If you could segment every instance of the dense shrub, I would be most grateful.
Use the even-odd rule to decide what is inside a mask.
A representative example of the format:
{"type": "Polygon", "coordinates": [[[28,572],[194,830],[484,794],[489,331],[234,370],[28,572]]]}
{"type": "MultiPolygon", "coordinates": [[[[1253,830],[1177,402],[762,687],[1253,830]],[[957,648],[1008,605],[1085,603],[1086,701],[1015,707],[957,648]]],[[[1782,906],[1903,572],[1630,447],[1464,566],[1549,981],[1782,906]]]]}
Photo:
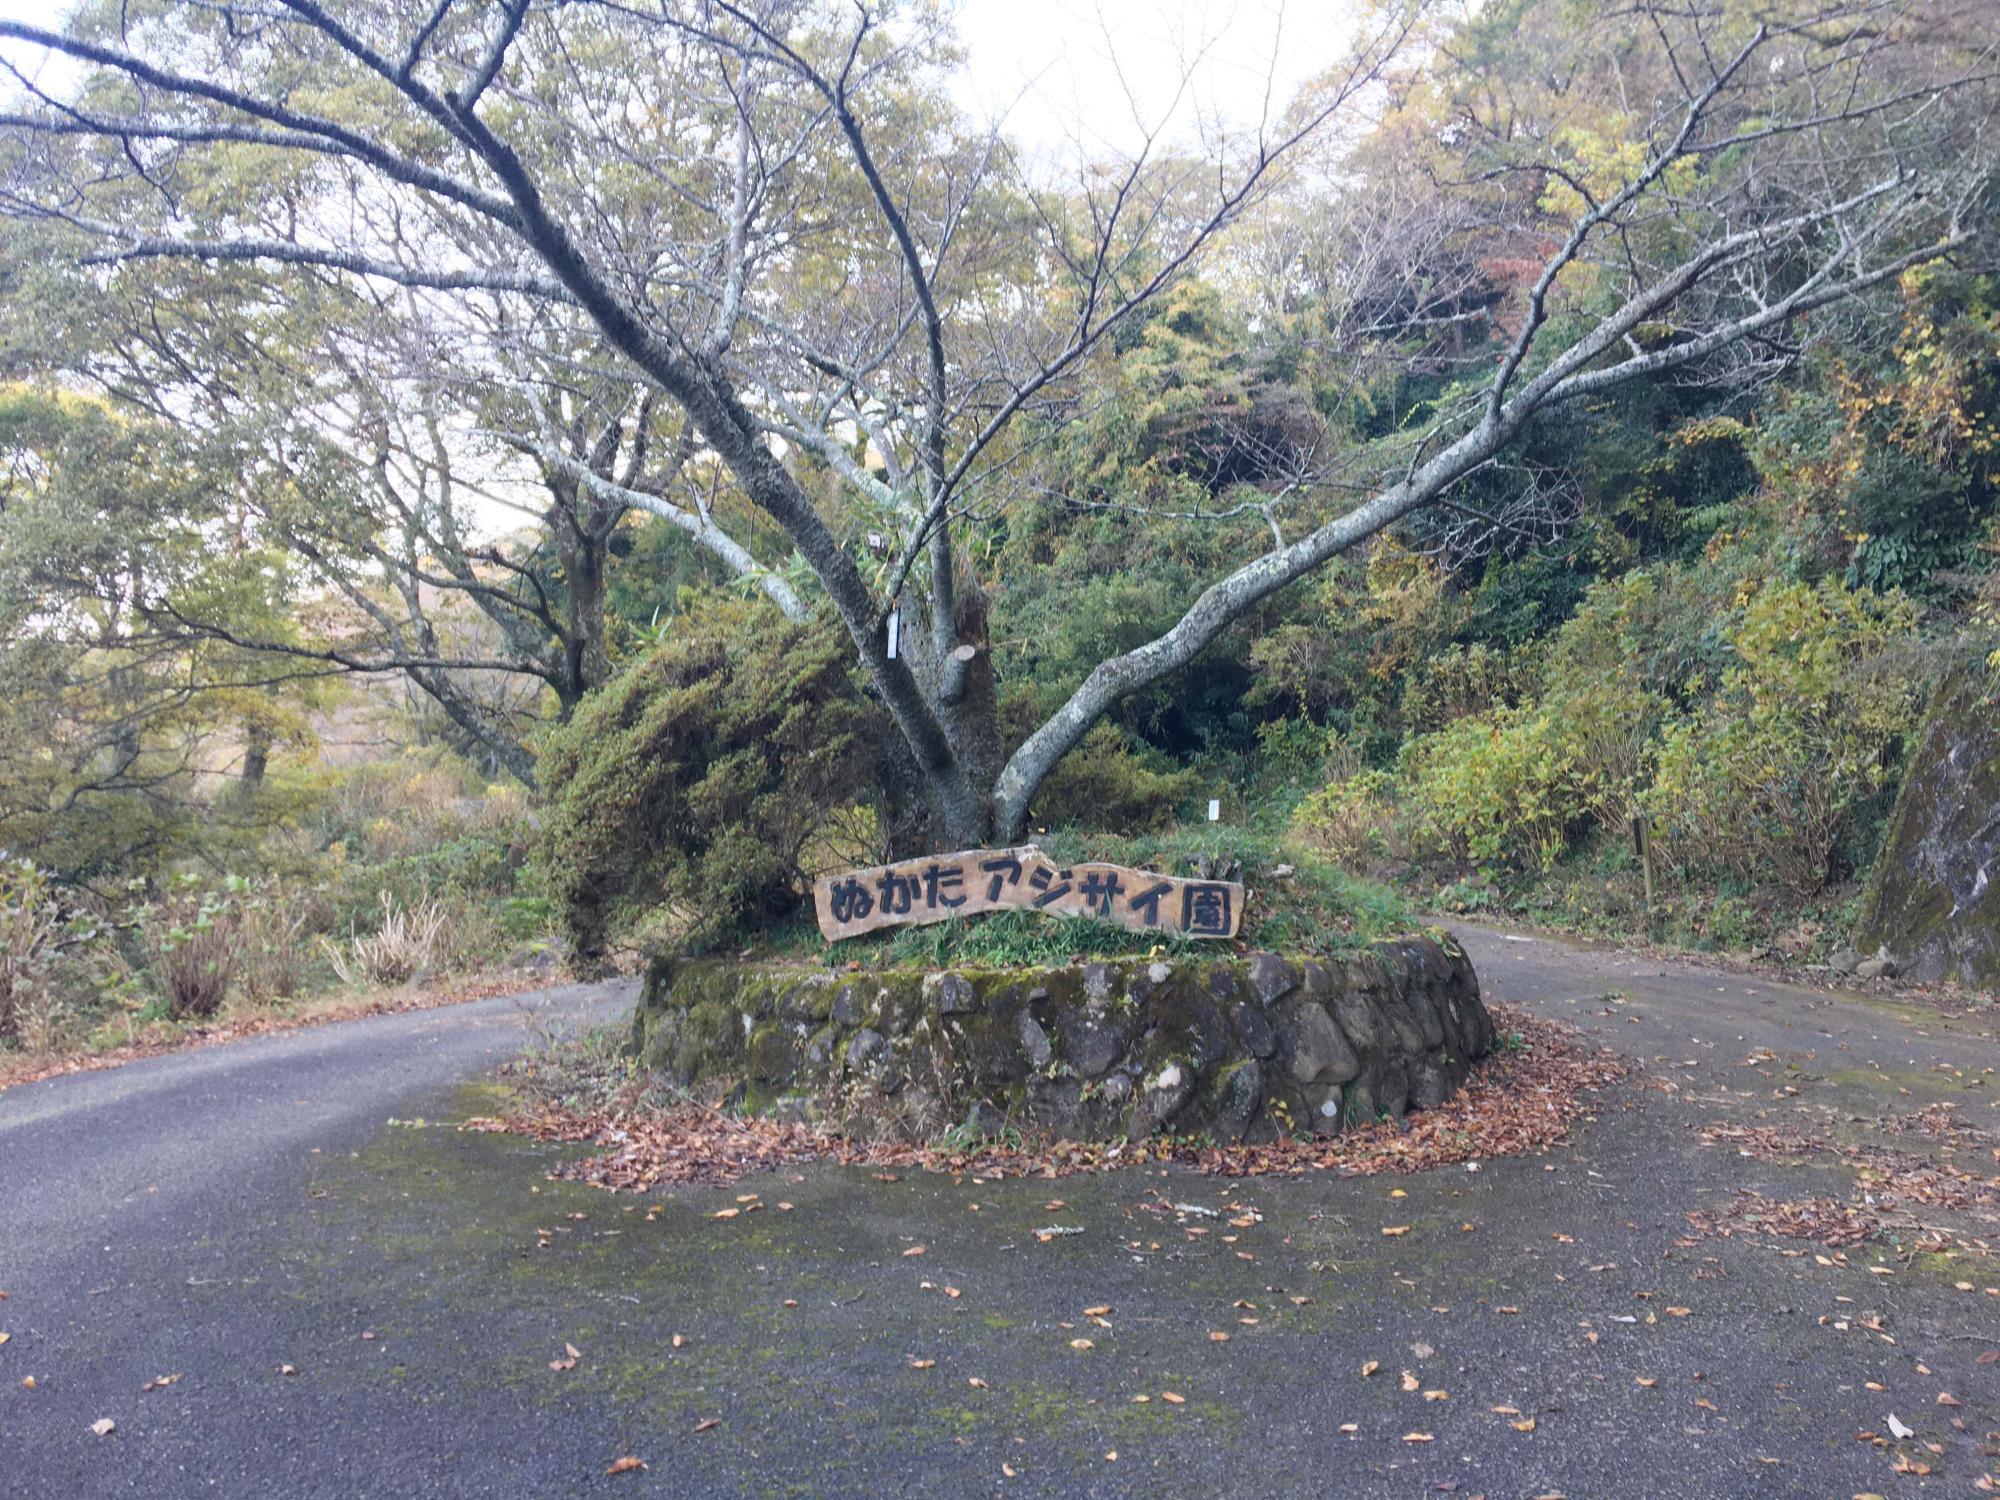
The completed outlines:
{"type": "Polygon", "coordinates": [[[1380,769],[1368,769],[1331,783],[1306,797],[1295,811],[1292,826],[1294,834],[1307,845],[1341,866],[1354,867],[1394,851],[1397,822],[1394,776],[1380,769]]]}
{"type": "Polygon", "coordinates": [[[1036,794],[1034,806],[1036,821],[1044,826],[1076,826],[1099,832],[1137,834],[1157,831],[1173,821],[1176,810],[1194,796],[1200,777],[1194,770],[1162,768],[1158,753],[1150,756],[1134,750],[1116,727],[1107,722],[1096,725],[1056,767],[1036,794]]]}
{"type": "Polygon", "coordinates": [[[1893,651],[1914,629],[1908,601],[1856,592],[1831,579],[1815,587],[1795,583],[1767,585],[1747,603],[1729,640],[1734,658],[1715,697],[1697,714],[1669,728],[1660,747],[1655,781],[1646,799],[1671,859],[1690,872],[1729,874],[1750,883],[1776,882],[1801,895],[1814,894],[1843,872],[1833,868],[1833,856],[1853,832],[1853,819],[1893,776],[1902,739],[1915,724],[1919,686],[1893,651]]]}
{"type": "Polygon", "coordinates": [[[373,932],[362,936],[350,928],[345,945],[321,937],[324,954],[342,983],[351,986],[364,984],[399,985],[432,968],[452,912],[442,903],[431,898],[409,905],[398,903],[386,889],[379,895],[380,915],[373,932]]]}
{"type": "Polygon", "coordinates": [[[752,920],[789,913],[805,893],[805,866],[838,817],[878,785],[878,720],[851,676],[851,649],[842,632],[824,623],[790,624],[763,602],[719,598],[702,603],[665,642],[583,703],[570,723],[549,736],[539,765],[548,802],[533,838],[535,867],[585,964],[601,957],[609,943],[644,919],[675,940],[719,935],[752,920]]]}
{"type": "Polygon", "coordinates": [[[1464,718],[1408,744],[1400,762],[1419,844],[1459,859],[1547,869],[1559,859],[1579,832],[1593,825],[1620,827],[1633,811],[1651,735],[1664,709],[1659,697],[1629,683],[1589,680],[1548,696],[1532,707],[1503,708],[1464,718]]]}
{"type": "Polygon", "coordinates": [[[172,881],[158,899],[139,910],[137,920],[150,971],[167,1002],[169,1015],[176,1020],[209,1018],[220,1010],[245,954],[244,885],[234,878],[212,887],[190,876],[172,881]]]}
{"type": "Polygon", "coordinates": [[[1538,654],[1519,648],[1496,648],[1483,643],[1449,646],[1415,665],[1407,680],[1401,704],[1405,728],[1414,733],[1434,731],[1461,718],[1514,704],[1534,694],[1538,654]]]}
{"type": "Polygon", "coordinates": [[[1677,703],[1696,697],[1711,687],[1729,658],[1726,637],[1729,613],[1719,606],[1743,589],[1743,575],[1736,569],[1745,560],[1731,557],[1723,561],[1640,570],[1591,586],[1562,630],[1537,649],[1543,699],[1566,697],[1594,685],[1612,683],[1677,703]]]}
{"type": "Polygon", "coordinates": [[[1413,814],[1415,836],[1423,849],[1461,859],[1548,866],[1560,855],[1573,811],[1562,794],[1569,770],[1550,715],[1534,710],[1510,708],[1464,718],[1406,745],[1400,764],[1413,814]]]}
{"type": "Polygon", "coordinates": [[[331,905],[324,891],[276,876],[252,884],[243,894],[243,949],[238,978],[245,993],[253,1000],[296,997],[304,990],[312,948],[311,937],[330,924],[331,905]]]}
{"type": "Polygon", "coordinates": [[[38,1036],[50,1028],[63,1001],[57,985],[61,948],[66,926],[45,874],[28,860],[0,860],[0,1043],[26,1043],[33,1046],[38,1036]]]}

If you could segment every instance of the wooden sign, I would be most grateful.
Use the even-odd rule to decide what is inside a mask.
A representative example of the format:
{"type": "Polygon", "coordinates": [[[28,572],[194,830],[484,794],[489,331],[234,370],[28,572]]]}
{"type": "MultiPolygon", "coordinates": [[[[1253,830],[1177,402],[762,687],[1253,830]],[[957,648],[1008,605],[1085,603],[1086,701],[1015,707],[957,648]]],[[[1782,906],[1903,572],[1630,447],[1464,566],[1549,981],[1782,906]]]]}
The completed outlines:
{"type": "Polygon", "coordinates": [[[1131,929],[1206,938],[1233,938],[1240,927],[1245,889],[1239,883],[1175,878],[1103,862],[1060,866],[1032,845],[1012,849],[967,851],[824,876],[815,883],[815,911],[821,931],[830,941],[892,926],[923,924],[999,910],[1022,909],[1075,917],[1095,917],[1131,929]]]}

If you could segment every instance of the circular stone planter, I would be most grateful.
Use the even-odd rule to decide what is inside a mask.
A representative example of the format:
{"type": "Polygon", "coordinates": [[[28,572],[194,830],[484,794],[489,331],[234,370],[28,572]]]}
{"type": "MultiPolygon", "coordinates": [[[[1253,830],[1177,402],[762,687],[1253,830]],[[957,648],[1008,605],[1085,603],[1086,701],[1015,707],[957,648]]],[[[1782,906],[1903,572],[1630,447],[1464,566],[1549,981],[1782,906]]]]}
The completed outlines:
{"type": "Polygon", "coordinates": [[[1048,968],[829,972],[775,964],[655,959],[634,1020],[634,1045],[646,1064],[683,1084],[723,1082],[738,1087],[751,1109],[889,1123],[923,1138],[963,1121],[987,1136],[1014,1128],[1077,1140],[1136,1138],[1160,1131],[1258,1143],[1285,1133],[1320,1133],[1440,1104],[1494,1042],[1494,1027],[1465,954],[1427,938],[1411,938],[1328,959],[1258,953],[1246,957],[1107,960],[1048,968]]]}

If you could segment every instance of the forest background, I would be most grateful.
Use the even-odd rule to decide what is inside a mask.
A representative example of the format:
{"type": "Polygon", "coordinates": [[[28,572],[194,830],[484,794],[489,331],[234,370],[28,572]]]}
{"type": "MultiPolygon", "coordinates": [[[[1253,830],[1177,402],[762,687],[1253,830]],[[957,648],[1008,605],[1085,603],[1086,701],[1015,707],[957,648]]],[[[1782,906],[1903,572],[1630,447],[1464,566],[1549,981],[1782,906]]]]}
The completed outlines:
{"type": "MultiPolygon", "coordinates": [[[[779,948],[836,963],[800,911],[817,873],[939,844],[919,773],[810,567],[651,384],[618,364],[584,322],[507,294],[265,259],[103,253],[105,227],[173,213],[272,237],[341,218],[393,240],[391,205],[250,141],[127,174],[104,133],[48,125],[115,101],[115,79],[37,100],[26,78],[0,149],[0,1049],[37,1056],[167,1037],[225,1016],[292,1015],[334,998],[564,962],[589,971],[648,948],[779,948]]],[[[1191,662],[1115,702],[1033,795],[1029,832],[1062,851],[1173,867],[1236,865],[1278,913],[1288,879],[1324,918],[1289,935],[1331,945],[1455,911],[1814,965],[1844,947],[1929,694],[1949,669],[1994,673],[2000,639],[2000,327],[1990,166],[1972,164],[1955,215],[1960,245],[1704,361],[1546,409],[1445,495],[1237,615],[1191,662]],[[1633,835],[1649,829],[1656,887],[1649,910],[1633,835]]],[[[1138,301],[1018,422],[956,517],[960,587],[973,593],[1008,754],[1101,663],[1163,635],[1215,575],[1357,503],[1375,465],[1450,426],[1522,329],[1522,298],[1576,216],[1629,181],[1659,120],[1643,103],[1674,55],[1629,17],[1555,0],[1409,9],[1338,127],[1307,136],[1138,301]]],[[[925,13],[871,54],[877,119],[929,145],[910,173],[946,181],[1010,148],[951,88],[968,63],[948,21],[925,13]]],[[[896,455],[860,418],[813,442],[768,392],[780,454],[857,570],[874,581],[908,564],[882,510],[896,455]]],[[[789,207],[786,297],[838,305],[869,272],[850,225],[869,216],[865,176],[800,133],[795,166],[827,191],[789,207]]],[[[1086,214],[1106,166],[1086,164],[1070,185],[1033,195],[999,174],[959,197],[951,233],[981,247],[982,295],[1043,296],[1023,225],[1055,200],[1086,214]]],[[[688,86],[675,126],[728,166],[742,92],[688,86]]],[[[599,198],[670,219],[693,186],[601,160],[599,198]]],[[[954,937],[989,954],[1118,945],[1117,935],[1002,923],[954,937]]],[[[1991,63],[1975,5],[1918,16],[1970,80],[1991,63]]],[[[1206,158],[1150,140],[1155,214],[1172,219],[1206,158]]],[[[1614,278],[1586,263],[1566,271],[1551,318],[1586,327],[1614,278]]],[[[1298,119],[1357,76],[1346,60],[1276,104],[1298,119]]],[[[86,6],[71,35],[110,38],[134,8],[86,6]]],[[[575,69],[629,68],[581,35],[575,69]]],[[[871,957],[936,956],[907,935],[871,957]]]]}

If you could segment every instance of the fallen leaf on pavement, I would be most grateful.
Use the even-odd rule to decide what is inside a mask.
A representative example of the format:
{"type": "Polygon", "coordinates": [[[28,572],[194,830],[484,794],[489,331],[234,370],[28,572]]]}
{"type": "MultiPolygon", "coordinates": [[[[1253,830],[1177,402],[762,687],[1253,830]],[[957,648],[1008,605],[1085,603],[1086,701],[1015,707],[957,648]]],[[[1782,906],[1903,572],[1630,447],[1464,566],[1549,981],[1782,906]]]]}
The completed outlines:
{"type": "Polygon", "coordinates": [[[1094,1347],[1093,1341],[1087,1338],[1075,1338],[1070,1341],[1070,1347],[1075,1350],[1088,1351],[1094,1347]]]}
{"type": "Polygon", "coordinates": [[[1381,1235],[1389,1237],[1399,1237],[1408,1234],[1411,1226],[1405,1225],[1399,1226],[1384,1226],[1381,1230],[1381,1235]]]}
{"type": "Polygon", "coordinates": [[[709,1417],[697,1422],[692,1430],[697,1433],[708,1431],[720,1425],[720,1417],[709,1417]]]}
{"type": "Polygon", "coordinates": [[[1429,1433],[1418,1431],[1412,1431],[1403,1436],[1402,1441],[1409,1443],[1428,1443],[1434,1441],[1434,1436],[1429,1433]]]}
{"type": "Polygon", "coordinates": [[[180,1372],[168,1375],[157,1376],[145,1383],[141,1388],[142,1393],[164,1388],[179,1381],[184,1377],[180,1372]]]}
{"type": "Polygon", "coordinates": [[[108,1435],[115,1430],[116,1424],[112,1419],[107,1417],[96,1420],[91,1426],[91,1431],[100,1437],[108,1435]]]}
{"type": "Polygon", "coordinates": [[[647,1465],[635,1456],[627,1455],[616,1459],[606,1470],[606,1475],[614,1475],[646,1469],[647,1465]]]}
{"type": "Polygon", "coordinates": [[[1182,1395],[1173,1391],[1162,1391],[1162,1400],[1174,1405],[1184,1405],[1186,1398],[1182,1395]]]}

